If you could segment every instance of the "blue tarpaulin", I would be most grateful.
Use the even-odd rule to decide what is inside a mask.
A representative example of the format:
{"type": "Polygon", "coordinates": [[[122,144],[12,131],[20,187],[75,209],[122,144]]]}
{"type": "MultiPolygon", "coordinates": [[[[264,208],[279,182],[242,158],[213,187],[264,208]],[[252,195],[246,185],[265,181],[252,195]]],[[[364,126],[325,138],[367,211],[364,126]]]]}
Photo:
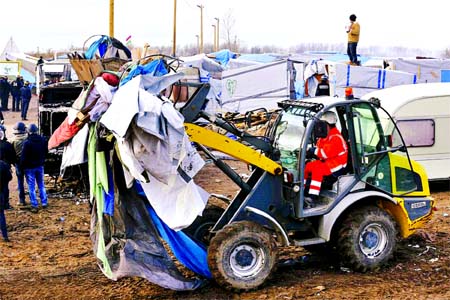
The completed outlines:
{"type": "Polygon", "coordinates": [[[211,56],[214,56],[216,61],[220,62],[222,66],[227,66],[227,65],[230,60],[230,59],[234,59],[237,58],[237,54],[227,49],[224,49],[217,52],[211,53],[211,56]]]}
{"type": "MultiPolygon", "coordinates": [[[[212,277],[207,264],[207,252],[205,247],[198,244],[181,231],[175,231],[170,228],[163,222],[159,218],[152,207],[148,203],[146,207],[160,235],[168,244],[176,258],[184,265],[192,271],[201,276],[211,279],[212,277]]],[[[139,195],[146,197],[141,187],[137,181],[135,187],[139,195]]]]}
{"type": "Polygon", "coordinates": [[[129,73],[125,78],[121,80],[120,85],[121,86],[128,82],[129,81],[133,78],[139,75],[143,75],[148,74],[155,76],[162,76],[168,74],[168,72],[162,59],[157,59],[159,60],[152,61],[151,63],[144,65],[138,65],[132,69],[129,73]]]}

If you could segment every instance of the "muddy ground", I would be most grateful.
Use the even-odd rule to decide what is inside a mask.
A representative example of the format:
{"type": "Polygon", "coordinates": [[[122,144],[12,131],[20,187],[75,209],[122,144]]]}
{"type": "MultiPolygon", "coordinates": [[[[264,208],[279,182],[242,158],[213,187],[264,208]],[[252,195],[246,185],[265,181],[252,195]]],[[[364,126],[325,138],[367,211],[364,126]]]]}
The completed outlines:
{"type": "MultiPolygon", "coordinates": [[[[300,263],[288,266],[280,266],[272,278],[256,291],[241,293],[234,293],[227,291],[212,283],[196,291],[188,292],[177,292],[165,289],[140,278],[124,278],[116,282],[108,279],[102,274],[96,263],[89,237],[89,206],[82,194],[67,198],[54,193],[49,198],[49,209],[33,214],[28,210],[18,209],[17,204],[16,178],[10,184],[11,202],[15,209],[5,212],[11,243],[0,242],[0,299],[205,299],[404,299],[450,299],[450,193],[448,183],[433,187],[432,195],[437,201],[437,210],[431,222],[420,232],[401,243],[395,257],[388,267],[373,273],[355,273],[337,264],[333,257],[307,254],[302,248],[291,248],[283,249],[282,258],[290,258],[300,261],[299,257],[304,256],[300,263]]],[[[235,194],[237,188],[209,163],[196,178],[196,182],[210,192],[231,196],[235,194]]],[[[12,127],[21,117],[18,112],[5,112],[8,138],[12,136],[12,127]]],[[[37,122],[36,98],[33,98],[27,123],[37,122]]],[[[242,165],[236,162],[230,162],[240,172],[246,172],[242,165]]],[[[52,191],[54,181],[49,180],[47,187],[52,191]]]]}

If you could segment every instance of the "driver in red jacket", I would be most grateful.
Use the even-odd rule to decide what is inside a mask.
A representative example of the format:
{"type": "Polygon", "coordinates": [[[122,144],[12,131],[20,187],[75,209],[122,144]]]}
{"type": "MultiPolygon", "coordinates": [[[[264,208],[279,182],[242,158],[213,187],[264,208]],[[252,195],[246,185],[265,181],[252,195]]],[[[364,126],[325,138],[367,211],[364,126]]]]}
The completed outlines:
{"type": "Polygon", "coordinates": [[[316,159],[306,163],[304,173],[304,179],[305,185],[309,179],[310,182],[309,190],[305,189],[305,192],[308,192],[311,199],[308,199],[307,202],[316,200],[320,192],[323,177],[330,175],[346,167],[347,164],[348,152],[347,144],[345,140],[338,129],[336,128],[337,118],[335,113],[331,111],[327,111],[322,115],[321,120],[326,122],[328,131],[327,137],[318,139],[315,147],[308,150],[307,158],[315,157],[316,159]]]}

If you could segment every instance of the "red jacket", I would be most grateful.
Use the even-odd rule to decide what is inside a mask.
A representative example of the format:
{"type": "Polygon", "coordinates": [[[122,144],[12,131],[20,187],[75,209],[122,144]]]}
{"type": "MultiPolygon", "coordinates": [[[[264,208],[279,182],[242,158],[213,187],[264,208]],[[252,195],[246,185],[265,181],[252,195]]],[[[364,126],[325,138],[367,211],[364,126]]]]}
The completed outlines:
{"type": "Polygon", "coordinates": [[[315,155],[321,160],[325,162],[332,172],[335,172],[347,166],[348,151],[347,144],[338,129],[334,127],[329,132],[327,137],[318,139],[315,151],[315,155]]]}

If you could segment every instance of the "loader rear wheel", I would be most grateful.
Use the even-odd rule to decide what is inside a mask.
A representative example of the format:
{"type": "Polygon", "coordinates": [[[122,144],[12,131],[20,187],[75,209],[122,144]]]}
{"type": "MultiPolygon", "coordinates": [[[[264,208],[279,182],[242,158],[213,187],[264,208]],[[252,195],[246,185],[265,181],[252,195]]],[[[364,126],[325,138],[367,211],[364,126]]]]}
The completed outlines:
{"type": "Polygon", "coordinates": [[[224,211],[224,209],[218,206],[212,205],[205,208],[203,212],[202,216],[198,216],[192,224],[188,227],[182,230],[187,234],[195,240],[200,242],[205,245],[209,245],[209,242],[211,238],[211,233],[210,231],[222,215],[224,211]]]}
{"type": "Polygon", "coordinates": [[[340,230],[337,246],[338,252],[341,256],[343,262],[349,264],[353,269],[363,272],[377,270],[389,261],[392,257],[396,247],[397,235],[397,231],[396,224],[392,217],[385,211],[378,207],[371,206],[360,208],[350,213],[344,221],[340,230]]]}
{"type": "Polygon", "coordinates": [[[212,238],[208,250],[208,264],[212,274],[217,283],[226,289],[239,290],[248,290],[255,289],[266,281],[275,269],[278,258],[278,251],[275,239],[270,232],[263,227],[255,223],[247,221],[241,221],[227,225],[212,238]]]}

